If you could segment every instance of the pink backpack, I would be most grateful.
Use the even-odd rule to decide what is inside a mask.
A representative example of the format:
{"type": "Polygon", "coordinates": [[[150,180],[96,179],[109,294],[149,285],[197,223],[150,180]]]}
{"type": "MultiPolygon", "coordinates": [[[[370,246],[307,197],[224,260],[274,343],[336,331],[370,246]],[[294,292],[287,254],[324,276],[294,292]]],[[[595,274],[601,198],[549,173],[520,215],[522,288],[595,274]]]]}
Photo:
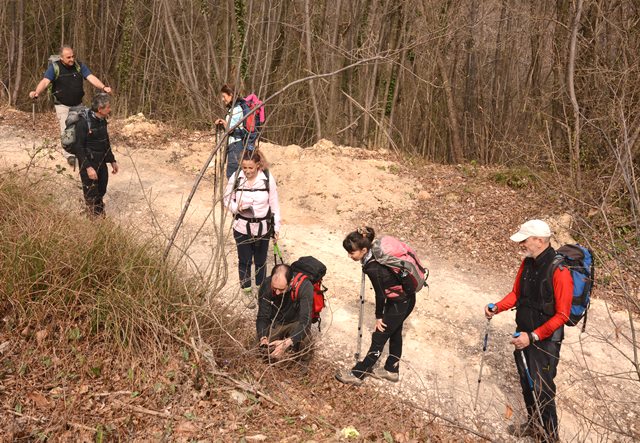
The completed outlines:
{"type": "Polygon", "coordinates": [[[391,236],[382,236],[381,238],[374,240],[371,248],[374,259],[379,263],[392,269],[398,276],[401,280],[408,276],[408,280],[413,286],[417,294],[423,287],[427,286],[427,279],[429,275],[429,271],[420,261],[417,254],[410,246],[396,238],[391,236]]]}

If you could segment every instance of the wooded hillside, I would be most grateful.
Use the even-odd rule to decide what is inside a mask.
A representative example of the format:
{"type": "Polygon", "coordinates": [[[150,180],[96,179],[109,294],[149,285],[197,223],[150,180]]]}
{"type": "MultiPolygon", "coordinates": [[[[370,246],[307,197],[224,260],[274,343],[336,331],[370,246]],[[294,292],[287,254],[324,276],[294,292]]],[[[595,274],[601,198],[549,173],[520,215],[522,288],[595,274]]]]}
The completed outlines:
{"type": "Polygon", "coordinates": [[[431,160],[446,162],[476,161],[482,163],[504,162],[553,165],[571,161],[577,182],[578,165],[603,167],[612,173],[615,163],[628,163],[639,156],[638,96],[640,89],[638,78],[640,52],[637,2],[621,0],[568,0],[533,2],[462,0],[317,0],[219,0],[121,0],[53,2],[11,0],[0,2],[1,51],[6,57],[1,69],[2,98],[22,107],[28,106],[28,91],[33,89],[45,70],[48,56],[56,52],[62,42],[71,44],[96,75],[115,88],[120,115],[141,112],[153,118],[207,125],[223,111],[216,94],[221,84],[231,82],[266,99],[299,78],[333,72],[338,73],[293,85],[269,101],[266,137],[278,143],[310,144],[322,137],[353,146],[385,146],[413,152],[431,160]]]}

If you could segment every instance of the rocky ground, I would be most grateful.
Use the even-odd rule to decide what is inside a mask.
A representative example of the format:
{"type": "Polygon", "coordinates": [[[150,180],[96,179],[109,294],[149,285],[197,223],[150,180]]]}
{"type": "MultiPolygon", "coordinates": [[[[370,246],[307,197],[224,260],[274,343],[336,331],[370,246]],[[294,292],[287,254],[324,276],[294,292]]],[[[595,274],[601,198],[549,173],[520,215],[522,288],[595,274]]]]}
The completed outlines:
{"type": "MultiPolygon", "coordinates": [[[[523,412],[509,338],[514,328],[514,313],[506,313],[493,319],[477,409],[473,411],[481,353],[481,340],[486,324],[481,307],[509,292],[520,258],[507,237],[527,218],[549,219],[560,243],[571,239],[571,217],[564,213],[560,199],[549,198],[539,186],[510,187],[495,179],[499,169],[472,165],[458,166],[431,165],[399,158],[387,152],[337,146],[323,140],[311,147],[262,145],[278,184],[283,223],[280,242],[288,261],[302,255],[314,255],[327,265],[328,307],[323,313],[320,352],[322,360],[352,366],[357,337],[359,266],[348,258],[341,245],[344,235],[358,225],[369,224],[379,232],[397,235],[414,245],[431,271],[430,288],[419,293],[417,306],[406,325],[401,381],[394,385],[367,379],[377,393],[392,392],[401,400],[410,400],[432,411],[446,415],[497,440],[511,441],[505,428],[523,412]]],[[[562,441],[626,441],[638,436],[640,385],[633,377],[631,334],[627,312],[611,309],[604,299],[595,299],[592,305],[587,330],[580,335],[580,328],[568,328],[557,379],[562,441]]],[[[111,178],[107,201],[109,216],[147,235],[168,236],[176,222],[195,177],[215,143],[211,134],[180,132],[137,116],[111,123],[112,139],[122,171],[111,178]]],[[[20,169],[32,175],[56,175],[73,211],[81,207],[78,179],[64,164],[54,149],[55,131],[51,114],[39,118],[35,131],[31,126],[30,115],[4,109],[0,131],[0,168],[20,169]]],[[[187,244],[192,267],[204,273],[216,268],[210,257],[219,240],[209,216],[218,221],[223,216],[213,198],[214,168],[210,169],[194,198],[177,241],[180,246],[187,244]]],[[[229,279],[219,296],[237,300],[234,246],[226,235],[229,279]]],[[[368,345],[373,322],[373,295],[370,287],[366,295],[364,348],[368,345]]],[[[337,385],[335,390],[354,406],[366,401],[357,390],[337,385]]],[[[247,308],[244,300],[238,298],[234,308],[247,317],[248,328],[255,312],[247,308]]]]}

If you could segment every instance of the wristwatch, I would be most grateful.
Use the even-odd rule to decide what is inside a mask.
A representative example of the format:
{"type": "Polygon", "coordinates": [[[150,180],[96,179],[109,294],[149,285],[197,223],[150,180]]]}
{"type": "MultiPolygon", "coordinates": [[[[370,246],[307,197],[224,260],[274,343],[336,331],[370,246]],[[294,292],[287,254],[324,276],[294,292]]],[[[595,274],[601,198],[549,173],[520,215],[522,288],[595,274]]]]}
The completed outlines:
{"type": "Polygon", "coordinates": [[[532,332],[528,333],[530,343],[533,343],[539,341],[539,339],[538,335],[534,332],[532,332]]]}

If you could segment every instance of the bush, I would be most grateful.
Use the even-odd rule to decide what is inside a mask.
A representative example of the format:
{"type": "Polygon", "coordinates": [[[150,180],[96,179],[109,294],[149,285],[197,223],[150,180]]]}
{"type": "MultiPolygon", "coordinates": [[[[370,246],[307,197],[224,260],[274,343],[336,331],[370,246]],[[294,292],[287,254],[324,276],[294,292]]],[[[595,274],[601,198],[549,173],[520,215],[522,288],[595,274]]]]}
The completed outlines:
{"type": "Polygon", "coordinates": [[[60,210],[44,186],[26,185],[14,175],[0,176],[0,221],[0,293],[5,295],[0,302],[0,313],[10,327],[23,329],[31,325],[48,326],[53,322],[60,330],[61,336],[91,337],[100,336],[105,340],[118,345],[119,350],[141,350],[153,341],[158,346],[167,333],[179,336],[189,329],[195,307],[201,304],[205,291],[196,280],[172,271],[169,263],[163,262],[160,246],[152,241],[143,243],[107,219],[95,221],[60,210]]]}
{"type": "Polygon", "coordinates": [[[496,183],[508,186],[514,189],[521,189],[530,187],[537,181],[535,176],[528,168],[511,168],[496,172],[493,176],[493,179],[496,183]]]}

